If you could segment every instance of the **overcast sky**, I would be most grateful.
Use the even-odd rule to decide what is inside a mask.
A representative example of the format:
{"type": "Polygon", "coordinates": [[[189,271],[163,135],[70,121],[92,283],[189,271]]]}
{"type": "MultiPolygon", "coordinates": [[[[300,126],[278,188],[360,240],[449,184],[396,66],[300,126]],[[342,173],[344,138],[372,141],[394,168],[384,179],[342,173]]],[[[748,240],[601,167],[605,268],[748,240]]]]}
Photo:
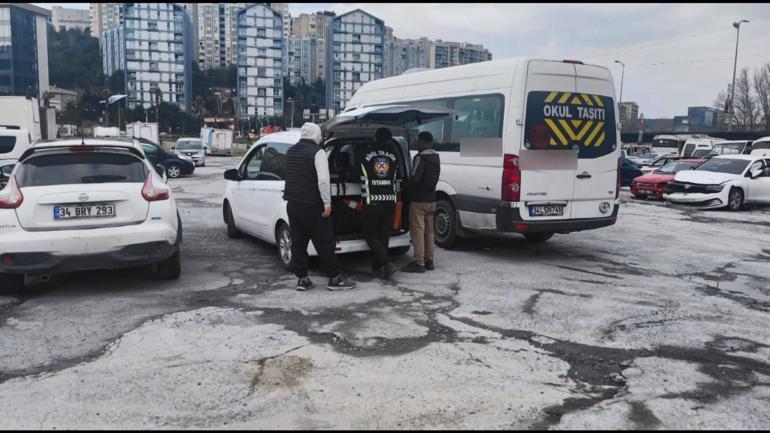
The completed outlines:
{"type": "MultiPolygon", "coordinates": [[[[738,68],[746,66],[752,69],[770,61],[770,4],[512,4],[414,3],[410,4],[362,3],[290,3],[291,15],[320,10],[334,10],[337,14],[360,8],[382,19],[400,38],[426,38],[481,43],[492,52],[494,59],[521,56],[533,56],[562,59],[575,59],[610,67],[620,92],[621,65],[613,63],[616,58],[626,64],[623,88],[623,101],[636,101],[647,119],[687,114],[687,106],[711,106],[718,92],[725,89],[732,78],[736,31],[731,22],[747,18],[752,22],[741,26],[738,68]]],[[[87,2],[65,6],[88,9],[87,2]]],[[[47,8],[56,4],[36,4],[47,8]]]]}

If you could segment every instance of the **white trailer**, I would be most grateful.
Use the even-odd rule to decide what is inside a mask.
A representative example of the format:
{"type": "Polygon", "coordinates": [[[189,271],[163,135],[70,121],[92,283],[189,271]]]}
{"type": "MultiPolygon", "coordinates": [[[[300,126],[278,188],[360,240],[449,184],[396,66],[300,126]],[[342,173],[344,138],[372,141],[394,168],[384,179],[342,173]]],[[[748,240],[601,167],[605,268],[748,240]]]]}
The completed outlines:
{"type": "Polygon", "coordinates": [[[224,155],[228,156],[232,155],[233,133],[232,129],[225,129],[207,128],[202,128],[200,137],[203,145],[206,150],[206,155],[224,155]]]}
{"type": "Polygon", "coordinates": [[[158,123],[152,123],[134,122],[126,125],[126,135],[135,138],[143,138],[151,141],[161,146],[159,135],[158,123]]]}
{"type": "Polygon", "coordinates": [[[41,130],[40,111],[38,100],[35,98],[27,98],[23,96],[0,96],[0,126],[5,125],[5,126],[16,127],[27,130],[32,142],[42,138],[41,130]]]}

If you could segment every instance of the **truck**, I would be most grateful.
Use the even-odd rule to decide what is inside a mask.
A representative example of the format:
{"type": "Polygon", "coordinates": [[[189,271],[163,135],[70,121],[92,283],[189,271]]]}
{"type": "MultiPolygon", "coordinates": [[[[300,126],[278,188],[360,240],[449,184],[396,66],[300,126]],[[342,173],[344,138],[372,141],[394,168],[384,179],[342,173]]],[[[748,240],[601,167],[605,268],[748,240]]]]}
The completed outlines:
{"type": "Polygon", "coordinates": [[[135,138],[143,138],[151,141],[156,144],[161,145],[159,135],[158,123],[152,123],[134,122],[126,125],[126,135],[135,138]]]}
{"type": "MultiPolygon", "coordinates": [[[[0,96],[0,126],[15,127],[26,130],[30,136],[29,141],[33,142],[43,138],[41,131],[41,122],[40,118],[41,110],[37,98],[27,98],[23,96],[0,96]]],[[[55,136],[48,138],[55,138],[55,136]]]]}
{"type": "Polygon", "coordinates": [[[229,129],[220,129],[203,127],[201,130],[200,138],[203,145],[206,150],[206,155],[224,155],[229,156],[232,154],[233,134],[233,130],[229,129]]]}

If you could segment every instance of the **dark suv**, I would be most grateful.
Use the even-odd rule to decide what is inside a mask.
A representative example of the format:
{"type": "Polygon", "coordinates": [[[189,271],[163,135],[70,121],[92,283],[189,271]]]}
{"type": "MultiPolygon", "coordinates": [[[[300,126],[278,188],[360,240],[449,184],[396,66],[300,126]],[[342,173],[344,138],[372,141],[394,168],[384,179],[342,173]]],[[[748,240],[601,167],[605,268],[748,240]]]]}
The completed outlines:
{"type": "Polygon", "coordinates": [[[152,141],[142,138],[133,138],[140,142],[149,161],[155,166],[160,164],[164,167],[169,178],[177,178],[183,175],[189,175],[193,173],[195,169],[195,165],[192,159],[185,159],[176,154],[167,152],[152,141]]]}

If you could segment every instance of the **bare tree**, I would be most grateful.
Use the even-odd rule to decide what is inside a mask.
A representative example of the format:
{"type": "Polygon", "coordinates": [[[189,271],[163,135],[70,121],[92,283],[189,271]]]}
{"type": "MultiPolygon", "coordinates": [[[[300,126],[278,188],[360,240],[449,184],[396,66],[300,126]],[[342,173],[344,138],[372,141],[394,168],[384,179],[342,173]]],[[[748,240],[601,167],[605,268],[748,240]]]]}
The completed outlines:
{"type": "Polygon", "coordinates": [[[770,63],[767,63],[755,71],[753,78],[754,87],[756,94],[759,116],[759,123],[764,131],[770,130],[770,63]]]}
{"type": "Polygon", "coordinates": [[[738,130],[749,131],[755,131],[757,127],[759,114],[757,99],[752,92],[752,87],[749,78],[748,68],[746,67],[741,70],[736,82],[734,92],[735,94],[733,102],[734,106],[733,108],[736,126],[738,130]]]}

